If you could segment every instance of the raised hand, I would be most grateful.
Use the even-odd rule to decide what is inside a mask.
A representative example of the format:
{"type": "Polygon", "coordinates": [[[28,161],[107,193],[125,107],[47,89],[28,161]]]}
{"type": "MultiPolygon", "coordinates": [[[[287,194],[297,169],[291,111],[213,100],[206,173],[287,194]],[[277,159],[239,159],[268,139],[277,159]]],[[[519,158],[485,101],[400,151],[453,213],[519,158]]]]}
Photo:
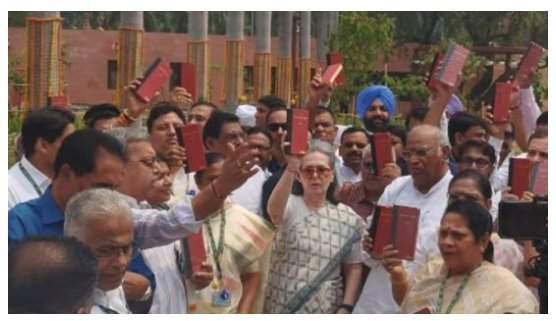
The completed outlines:
{"type": "Polygon", "coordinates": [[[134,79],[130,82],[124,87],[125,93],[127,114],[133,119],[137,118],[149,107],[148,103],[145,103],[138,99],[134,92],[142,83],[143,77],[141,76],[134,79]]]}
{"type": "Polygon", "coordinates": [[[491,136],[492,136],[499,139],[503,139],[504,137],[504,133],[509,123],[509,121],[501,123],[494,123],[493,121],[494,117],[492,111],[493,113],[493,107],[489,105],[490,106],[487,106],[483,107],[483,119],[489,124],[490,132],[491,136]]]}
{"type": "Polygon", "coordinates": [[[250,148],[247,143],[243,143],[236,146],[228,142],[227,147],[229,151],[228,156],[224,161],[221,175],[217,179],[219,187],[219,191],[224,195],[228,195],[233,191],[243,185],[247,179],[251,177],[257,173],[258,168],[254,167],[257,155],[257,151],[250,148]]]}
{"type": "Polygon", "coordinates": [[[175,105],[183,111],[188,111],[191,107],[193,103],[192,96],[190,93],[188,93],[186,89],[181,87],[174,87],[170,94],[170,102],[175,105]]]}

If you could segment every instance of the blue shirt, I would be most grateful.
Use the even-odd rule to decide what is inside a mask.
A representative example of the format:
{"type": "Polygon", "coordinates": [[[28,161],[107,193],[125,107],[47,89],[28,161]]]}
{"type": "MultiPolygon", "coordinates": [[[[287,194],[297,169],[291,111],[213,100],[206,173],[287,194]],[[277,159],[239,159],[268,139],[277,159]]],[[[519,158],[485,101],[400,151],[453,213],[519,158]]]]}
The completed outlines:
{"type": "Polygon", "coordinates": [[[27,237],[34,235],[42,235],[51,236],[49,235],[63,236],[64,228],[64,215],[62,211],[53,199],[51,186],[49,187],[41,197],[16,205],[8,212],[8,242],[9,248],[27,237]]]}

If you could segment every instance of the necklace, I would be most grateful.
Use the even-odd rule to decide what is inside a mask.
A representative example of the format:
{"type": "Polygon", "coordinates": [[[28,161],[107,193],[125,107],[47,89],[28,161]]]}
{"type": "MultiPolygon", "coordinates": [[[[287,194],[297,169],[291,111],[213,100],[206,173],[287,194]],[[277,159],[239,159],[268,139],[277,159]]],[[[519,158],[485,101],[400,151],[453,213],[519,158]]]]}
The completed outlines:
{"type": "MultiPolygon", "coordinates": [[[[467,273],[455,293],[444,314],[450,314],[462,294],[463,290],[468,282],[472,272],[474,269],[467,273]]],[[[447,275],[442,282],[436,306],[435,313],[442,313],[441,310],[444,298],[444,292],[445,284],[447,280],[451,275],[451,271],[449,271],[447,275]]]]}
{"type": "Polygon", "coordinates": [[[224,246],[224,229],[226,221],[225,220],[226,214],[224,209],[222,209],[219,214],[220,218],[220,227],[218,245],[217,247],[216,244],[215,239],[213,235],[212,230],[210,223],[210,219],[205,219],[204,223],[207,229],[207,233],[209,237],[209,242],[211,250],[212,257],[216,267],[216,272],[215,278],[212,283],[213,288],[218,288],[221,286],[222,272],[220,261],[223,252],[224,246]]]}

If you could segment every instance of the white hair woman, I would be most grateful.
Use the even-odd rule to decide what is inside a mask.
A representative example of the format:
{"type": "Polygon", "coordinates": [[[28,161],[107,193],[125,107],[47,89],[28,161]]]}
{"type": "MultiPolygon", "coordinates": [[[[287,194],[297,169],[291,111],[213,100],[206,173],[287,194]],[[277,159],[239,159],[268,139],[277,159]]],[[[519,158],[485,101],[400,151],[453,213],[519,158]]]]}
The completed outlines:
{"type": "Polygon", "coordinates": [[[362,270],[360,255],[360,241],[365,225],[363,220],[350,208],[333,200],[334,190],[334,151],[331,145],[325,142],[315,140],[311,142],[309,150],[302,157],[288,156],[287,168],[270,196],[267,209],[272,221],[278,227],[278,234],[274,243],[270,261],[270,273],[266,292],[264,313],[350,313],[358,296],[362,270]],[[294,182],[298,185],[296,194],[291,193],[294,182]]]}

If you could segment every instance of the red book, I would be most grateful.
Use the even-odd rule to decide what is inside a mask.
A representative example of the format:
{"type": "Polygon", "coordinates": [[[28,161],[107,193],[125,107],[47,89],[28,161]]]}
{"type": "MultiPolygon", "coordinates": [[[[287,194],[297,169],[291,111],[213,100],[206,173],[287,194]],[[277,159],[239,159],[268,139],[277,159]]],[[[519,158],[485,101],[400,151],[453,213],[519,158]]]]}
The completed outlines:
{"type": "Polygon", "coordinates": [[[170,77],[172,73],[172,71],[168,63],[163,61],[159,56],[155,61],[147,70],[144,74],[144,78],[141,85],[135,90],[135,93],[138,98],[145,103],[150,102],[154,96],[163,86],[170,77]]]}
{"type": "Polygon", "coordinates": [[[187,90],[187,92],[191,94],[193,101],[197,101],[197,87],[196,72],[196,68],[194,64],[190,63],[181,63],[181,87],[187,90]]]}
{"type": "Polygon", "coordinates": [[[437,80],[447,85],[452,86],[456,85],[459,73],[461,72],[464,66],[469,55],[470,51],[464,47],[452,42],[449,47],[443,60],[441,68],[437,76],[437,80]]]}
{"type": "Polygon", "coordinates": [[[371,151],[373,162],[373,166],[376,176],[379,176],[382,170],[386,164],[395,162],[393,155],[391,142],[391,138],[389,133],[376,133],[370,136],[371,140],[371,151]]]}
{"type": "Polygon", "coordinates": [[[393,207],[383,207],[373,215],[378,214],[376,218],[374,216],[372,221],[377,223],[376,228],[376,233],[373,239],[373,251],[375,255],[381,255],[385,245],[392,244],[398,251],[399,258],[410,261],[414,259],[420,215],[419,209],[410,207],[394,205],[393,207]]]}
{"type": "Polygon", "coordinates": [[[65,108],[69,107],[70,104],[69,103],[68,97],[63,95],[59,95],[61,96],[51,96],[48,98],[49,102],[48,105],[54,107],[60,107],[65,108]]]}
{"type": "Polygon", "coordinates": [[[519,65],[513,84],[514,87],[518,87],[518,80],[525,75],[529,74],[532,68],[537,69],[537,65],[544,55],[546,50],[544,48],[533,42],[531,42],[519,65]]]}
{"type": "Polygon", "coordinates": [[[343,65],[341,64],[334,64],[329,66],[328,66],[322,76],[322,81],[330,84],[334,83],[336,79],[339,75],[343,69],[343,65]]]}
{"type": "Polygon", "coordinates": [[[548,161],[543,161],[539,163],[535,163],[532,167],[531,180],[530,185],[532,193],[537,196],[544,196],[548,195],[548,161]]]}
{"type": "Polygon", "coordinates": [[[493,123],[504,123],[508,122],[509,118],[509,114],[511,102],[512,85],[504,82],[496,83],[495,94],[495,99],[493,108],[493,123]]]}
{"type": "Polygon", "coordinates": [[[439,66],[442,63],[444,56],[442,53],[436,53],[434,57],[434,59],[431,65],[431,68],[427,77],[426,82],[427,87],[432,90],[436,90],[437,86],[436,78],[435,75],[439,66]]]}
{"type": "Polygon", "coordinates": [[[188,252],[189,256],[189,261],[191,264],[191,272],[200,272],[202,263],[207,260],[207,254],[205,250],[205,245],[203,241],[203,232],[202,230],[197,233],[191,233],[187,234],[187,248],[186,252],[188,252]]]}
{"type": "Polygon", "coordinates": [[[205,151],[202,136],[202,130],[200,124],[186,124],[177,131],[178,143],[185,148],[187,156],[187,163],[185,169],[186,173],[193,172],[197,172],[206,168],[207,164],[206,163],[205,151]]]}
{"type": "MultiPolygon", "coordinates": [[[[343,58],[341,53],[339,52],[331,52],[327,54],[327,65],[340,64],[344,63],[343,62],[343,58]]],[[[343,85],[345,82],[345,75],[343,72],[339,72],[341,73],[337,76],[335,83],[339,86],[343,85]]]]}
{"type": "Polygon", "coordinates": [[[307,109],[289,109],[287,112],[287,120],[288,128],[286,137],[286,141],[291,144],[285,148],[287,154],[292,155],[300,155],[307,150],[307,134],[309,130],[309,113],[307,109]]]}
{"type": "Polygon", "coordinates": [[[528,159],[524,158],[511,158],[509,166],[509,185],[511,188],[511,193],[521,198],[524,192],[529,190],[530,177],[531,169],[531,163],[528,159]]]}

